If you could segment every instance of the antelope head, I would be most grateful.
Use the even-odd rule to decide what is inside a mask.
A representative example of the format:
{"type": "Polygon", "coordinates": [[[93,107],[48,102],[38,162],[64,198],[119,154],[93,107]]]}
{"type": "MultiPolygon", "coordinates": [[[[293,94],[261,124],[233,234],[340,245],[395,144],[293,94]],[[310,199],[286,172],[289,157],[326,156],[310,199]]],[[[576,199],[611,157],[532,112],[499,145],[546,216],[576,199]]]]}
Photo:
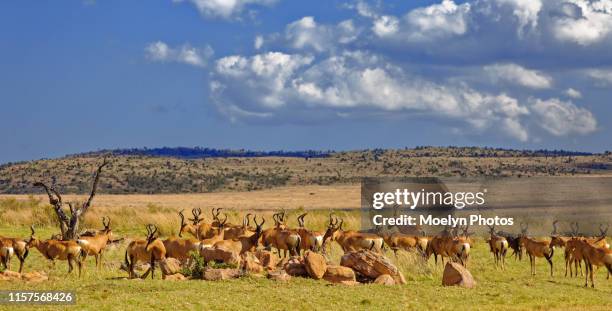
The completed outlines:
{"type": "Polygon", "coordinates": [[[221,212],[222,208],[216,208],[218,209],[213,208],[211,212],[213,221],[213,226],[218,226],[219,222],[220,224],[219,216],[221,212]]]}
{"type": "MultiPolygon", "coordinates": [[[[182,237],[183,232],[188,231],[186,232],[193,231],[193,225],[185,222],[185,218],[183,214],[183,211],[185,210],[182,210],[178,212],[181,219],[180,227],[178,236],[181,237],[182,237]]],[[[194,216],[195,218],[195,214],[194,212],[194,216]]],[[[188,220],[193,220],[191,219],[190,219],[188,220]]]]}
{"type": "Polygon", "coordinates": [[[193,225],[197,225],[203,220],[200,218],[201,212],[202,212],[200,208],[195,208],[191,210],[193,211],[192,212],[193,218],[189,218],[188,220],[192,221],[193,225]]]}
{"type": "Polygon", "coordinates": [[[147,239],[146,237],[147,243],[145,247],[145,250],[148,249],[149,245],[159,237],[155,236],[158,231],[158,227],[152,224],[148,224],[146,227],[147,233],[147,239]]]}
{"type": "Polygon", "coordinates": [[[523,236],[527,236],[528,224],[526,223],[521,222],[520,224],[521,230],[521,235],[523,236]]]}
{"type": "Polygon", "coordinates": [[[39,245],[40,241],[39,239],[35,238],[35,234],[34,225],[29,226],[31,230],[31,234],[29,239],[27,243],[27,247],[35,247],[39,245]]]}

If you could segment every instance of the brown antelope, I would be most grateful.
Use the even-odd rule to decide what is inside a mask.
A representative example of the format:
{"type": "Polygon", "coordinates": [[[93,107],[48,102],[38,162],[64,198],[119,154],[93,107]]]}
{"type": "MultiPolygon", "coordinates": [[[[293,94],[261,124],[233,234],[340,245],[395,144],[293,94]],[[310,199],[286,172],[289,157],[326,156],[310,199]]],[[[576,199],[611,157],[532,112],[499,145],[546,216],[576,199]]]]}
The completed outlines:
{"type": "MultiPolygon", "coordinates": [[[[551,278],[553,275],[553,265],[552,258],[554,254],[554,247],[550,245],[550,242],[546,241],[538,241],[534,239],[529,237],[525,234],[523,234],[519,237],[521,246],[525,248],[527,255],[529,256],[531,269],[531,274],[534,275],[536,274],[536,270],[535,261],[537,257],[544,257],[548,262],[550,266],[550,271],[551,278]]],[[[526,233],[528,227],[527,223],[524,228],[521,222],[522,231],[526,233]]]]}
{"type": "Polygon", "coordinates": [[[263,244],[266,249],[273,247],[277,248],[279,257],[281,254],[281,249],[286,257],[287,251],[289,251],[291,255],[297,254],[299,252],[301,241],[301,236],[296,232],[288,229],[285,224],[285,211],[273,214],[273,219],[275,223],[274,227],[264,230],[261,235],[263,244]]]}
{"type": "Polygon", "coordinates": [[[321,250],[323,239],[323,233],[317,231],[313,231],[306,228],[304,224],[304,217],[308,214],[305,213],[297,217],[298,223],[298,227],[295,231],[299,234],[301,238],[300,249],[303,250],[309,250],[317,252],[321,250]]]}
{"type": "Polygon", "coordinates": [[[112,236],[112,231],[110,227],[110,218],[102,217],[102,223],[104,228],[92,236],[80,236],[77,240],[77,242],[85,252],[85,260],[87,255],[94,256],[96,265],[98,269],[102,262],[102,256],[105,249],[112,236]]]}
{"type": "MultiPolygon", "coordinates": [[[[248,213],[243,219],[242,225],[232,225],[223,223],[225,227],[224,239],[233,239],[237,238],[241,236],[249,236],[255,233],[252,229],[253,228],[249,228],[250,221],[249,217],[253,214],[248,213]]],[[[216,221],[218,227],[220,225],[220,221],[218,215],[216,221]]],[[[227,221],[227,214],[225,219],[227,221]]]]}
{"type": "MultiPolygon", "coordinates": [[[[155,226],[150,224],[146,226],[147,234],[146,239],[132,241],[128,246],[125,253],[125,263],[128,269],[129,278],[134,278],[135,276],[134,267],[137,262],[143,262],[151,264],[149,268],[141,278],[146,278],[151,271],[151,278],[154,279],[155,262],[166,259],[166,250],[163,242],[156,235],[158,228],[155,226]]],[[[165,277],[162,270],[162,278],[165,277]]]]}
{"type": "MultiPolygon", "coordinates": [[[[565,254],[566,256],[566,266],[569,265],[570,276],[578,276],[578,270],[580,270],[580,274],[583,275],[582,266],[582,261],[585,261],[581,246],[581,241],[584,241],[597,247],[609,249],[609,245],[605,239],[608,231],[609,225],[604,228],[603,224],[600,224],[600,235],[596,237],[579,237],[579,225],[577,221],[569,224],[572,228],[572,238],[566,242],[565,254]],[[575,273],[572,273],[572,262],[574,266],[575,273]]],[[[566,267],[566,276],[567,274],[567,266],[566,267]]]]}
{"type": "Polygon", "coordinates": [[[340,245],[344,252],[366,249],[381,253],[384,245],[384,241],[382,237],[372,233],[364,233],[351,230],[343,231],[343,219],[340,219],[340,223],[336,217],[334,222],[331,215],[330,215],[330,222],[328,228],[325,233],[323,239],[323,247],[325,250],[325,245],[328,240],[335,241],[340,245]]]}
{"type": "Polygon", "coordinates": [[[585,287],[588,287],[588,282],[589,276],[591,281],[591,287],[595,288],[594,287],[593,266],[606,266],[608,273],[607,278],[608,280],[612,271],[612,250],[607,248],[601,247],[596,246],[590,243],[586,240],[580,240],[578,243],[577,250],[579,248],[585,262],[585,267],[586,271],[585,276],[585,287]]]}
{"type": "Polygon", "coordinates": [[[500,264],[503,271],[505,269],[505,257],[509,247],[508,242],[505,237],[499,236],[495,233],[495,226],[488,226],[490,230],[490,236],[488,242],[490,247],[490,251],[493,253],[496,267],[500,264]]]}
{"type": "Polygon", "coordinates": [[[460,262],[462,265],[467,266],[471,248],[471,238],[469,238],[468,227],[466,226],[463,230],[463,235],[459,236],[458,233],[459,228],[450,229],[447,227],[439,234],[433,237],[429,242],[426,250],[425,257],[429,258],[433,253],[435,262],[437,265],[437,256],[440,255],[442,260],[442,264],[444,265],[444,257],[448,257],[450,260],[460,262]]]}
{"type": "Polygon", "coordinates": [[[253,219],[256,226],[254,235],[248,236],[243,236],[236,239],[230,240],[223,240],[216,242],[213,246],[213,248],[220,248],[234,252],[240,255],[248,251],[253,251],[257,248],[262,232],[262,227],[266,220],[262,217],[262,223],[257,223],[255,215],[253,219]]]}
{"type": "Polygon", "coordinates": [[[382,232],[378,234],[383,238],[383,239],[386,244],[391,248],[397,257],[398,250],[402,249],[407,251],[415,249],[416,250],[420,250],[421,245],[419,242],[419,237],[414,236],[398,232],[382,232]]]}
{"type": "Polygon", "coordinates": [[[22,239],[18,238],[9,238],[0,236],[0,261],[6,269],[10,270],[11,266],[11,259],[14,254],[20,262],[19,269],[19,273],[21,273],[23,268],[24,263],[29,253],[29,248],[26,241],[22,239]]]}
{"type": "Polygon", "coordinates": [[[215,235],[215,231],[212,225],[208,223],[204,222],[202,218],[200,218],[201,212],[201,208],[193,208],[192,211],[193,218],[187,219],[193,222],[190,224],[185,222],[185,218],[183,214],[183,210],[179,211],[179,215],[181,219],[181,223],[179,232],[178,236],[181,237],[183,233],[188,233],[192,235],[199,240],[211,237],[215,235]]]}
{"type": "Polygon", "coordinates": [[[200,247],[199,251],[202,252],[203,249],[212,247],[214,244],[220,241],[225,240],[225,236],[227,232],[224,227],[227,220],[227,215],[225,215],[225,219],[224,220],[220,222],[218,227],[216,227],[216,234],[210,238],[204,239],[200,241],[200,247]]]}
{"type": "Polygon", "coordinates": [[[68,241],[53,240],[51,239],[43,241],[40,240],[35,237],[35,232],[33,224],[31,227],[31,235],[27,245],[29,247],[34,247],[47,259],[51,261],[55,267],[55,260],[68,260],[68,273],[72,272],[73,268],[73,262],[76,262],[78,268],[79,278],[81,274],[83,260],[86,255],[85,251],[79,246],[77,242],[72,240],[68,241]]]}

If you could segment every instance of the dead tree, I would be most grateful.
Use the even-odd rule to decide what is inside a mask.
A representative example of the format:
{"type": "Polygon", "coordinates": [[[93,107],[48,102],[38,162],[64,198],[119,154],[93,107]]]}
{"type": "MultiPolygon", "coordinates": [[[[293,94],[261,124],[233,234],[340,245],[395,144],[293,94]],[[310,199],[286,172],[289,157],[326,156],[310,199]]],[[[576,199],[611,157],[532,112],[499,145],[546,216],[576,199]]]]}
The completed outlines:
{"type": "Polygon", "coordinates": [[[43,187],[49,197],[49,201],[55,212],[59,223],[62,240],[75,240],[78,236],[79,222],[82,217],[88,210],[96,193],[97,188],[102,169],[109,163],[105,157],[103,163],[99,165],[95,174],[91,192],[87,201],[81,204],[78,203],[68,202],[70,214],[67,215],[63,205],[62,197],[53,185],[51,188],[42,182],[33,183],[35,187],[43,187]]]}

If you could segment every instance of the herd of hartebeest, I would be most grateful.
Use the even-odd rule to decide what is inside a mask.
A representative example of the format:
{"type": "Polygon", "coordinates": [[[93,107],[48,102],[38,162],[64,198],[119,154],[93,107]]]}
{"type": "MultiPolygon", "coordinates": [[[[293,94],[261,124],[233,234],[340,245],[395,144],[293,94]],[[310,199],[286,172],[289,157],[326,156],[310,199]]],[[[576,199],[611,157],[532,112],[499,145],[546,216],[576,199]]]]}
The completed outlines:
{"type": "MultiPolygon", "coordinates": [[[[136,263],[150,263],[149,269],[144,277],[150,272],[153,278],[156,263],[167,258],[174,258],[184,263],[198,253],[205,262],[212,260],[207,254],[212,250],[222,250],[239,255],[254,251],[261,245],[267,249],[275,248],[280,256],[296,256],[305,250],[326,253],[327,243],[331,241],[338,243],[344,252],[365,249],[382,253],[386,246],[396,253],[401,250],[414,251],[426,260],[433,256],[437,264],[438,256],[467,266],[473,241],[467,227],[457,228],[446,228],[438,234],[429,237],[423,233],[409,234],[378,229],[372,232],[362,232],[343,229],[344,219],[330,215],[326,231],[322,232],[308,229],[304,223],[305,214],[298,216],[298,228],[288,228],[286,213],[282,211],[273,215],[274,225],[263,230],[265,219],[251,214],[244,215],[242,224],[228,224],[226,213],[221,216],[221,209],[212,209],[212,222],[205,221],[201,214],[201,208],[192,209],[192,218],[185,219],[183,211],[179,212],[180,221],[179,235],[161,240],[156,225],[146,225],[147,238],[130,241],[125,252],[125,266],[131,278],[136,277],[134,270],[136,263]],[[186,233],[193,237],[185,237],[186,233]]],[[[571,223],[572,232],[562,233],[557,232],[558,221],[554,221],[550,238],[538,239],[528,236],[528,226],[521,223],[521,233],[496,232],[494,227],[489,226],[489,236],[486,241],[494,258],[495,265],[504,270],[507,251],[512,250],[515,259],[521,260],[525,252],[529,257],[531,274],[535,274],[535,260],[541,256],[549,262],[551,277],[553,273],[553,258],[555,247],[564,249],[565,277],[569,268],[570,278],[583,272],[582,263],[584,263],[585,287],[589,281],[594,288],[593,278],[594,266],[606,266],[609,277],[612,272],[612,250],[606,239],[608,226],[600,225],[600,236],[585,236],[578,233],[578,223],[571,223]]],[[[49,261],[66,260],[71,272],[75,262],[80,275],[82,265],[87,256],[94,256],[97,268],[101,265],[103,251],[113,241],[109,218],[102,218],[102,230],[87,230],[81,233],[76,240],[61,240],[57,236],[43,241],[35,236],[35,228],[31,226],[31,236],[27,239],[0,237],[0,259],[5,269],[10,269],[11,257],[16,257],[20,261],[19,272],[21,272],[30,248],[34,247],[49,261]]]]}

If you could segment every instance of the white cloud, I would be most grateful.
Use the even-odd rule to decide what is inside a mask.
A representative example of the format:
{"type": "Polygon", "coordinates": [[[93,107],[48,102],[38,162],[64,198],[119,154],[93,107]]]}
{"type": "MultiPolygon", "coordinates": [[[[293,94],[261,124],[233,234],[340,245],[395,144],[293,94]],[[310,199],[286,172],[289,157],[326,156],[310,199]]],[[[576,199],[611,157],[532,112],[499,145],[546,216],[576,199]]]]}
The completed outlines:
{"type": "Polygon", "coordinates": [[[546,89],[551,87],[553,80],[550,76],[538,71],[525,68],[516,64],[509,63],[505,64],[496,64],[485,66],[484,71],[495,81],[505,81],[535,89],[546,89]]]}
{"type": "Polygon", "coordinates": [[[517,33],[518,31],[519,37],[523,35],[527,26],[531,27],[531,29],[535,29],[538,24],[538,16],[542,8],[542,0],[495,0],[498,5],[510,7],[514,16],[517,18],[519,23],[517,33]]]}
{"type": "Polygon", "coordinates": [[[593,1],[581,0],[568,0],[560,6],[560,15],[553,19],[553,34],[558,40],[572,42],[582,45],[588,45],[600,42],[612,32],[612,1],[608,0],[597,0],[593,1]]]}
{"type": "Polygon", "coordinates": [[[392,16],[385,15],[379,17],[375,19],[373,23],[372,30],[377,36],[383,37],[395,34],[399,29],[399,21],[396,17],[392,16]]]}
{"type": "Polygon", "coordinates": [[[255,115],[264,113],[267,119],[272,115],[290,114],[292,118],[301,118],[295,115],[296,111],[307,110],[315,114],[317,110],[333,110],[335,115],[356,112],[393,115],[400,114],[423,114],[438,118],[445,118],[467,123],[474,130],[481,131],[492,128],[498,121],[504,124],[501,128],[506,134],[521,141],[528,140],[527,130],[522,125],[522,118],[529,114],[527,107],[520,105],[517,100],[504,94],[494,95],[479,92],[462,85],[443,85],[410,75],[398,67],[384,61],[378,56],[363,52],[347,52],[315,62],[313,58],[296,54],[276,53],[257,54],[251,57],[233,56],[223,58],[218,61],[211,85],[214,100],[222,112],[229,114],[232,119],[243,117],[247,111],[255,115]],[[237,107],[241,111],[241,115],[231,114],[237,107]]]}
{"type": "Polygon", "coordinates": [[[241,13],[246,6],[251,5],[261,5],[268,6],[274,4],[278,0],[172,0],[172,2],[177,3],[188,2],[195,6],[202,15],[208,17],[213,17],[230,18],[241,13]]]}
{"type": "Polygon", "coordinates": [[[209,45],[202,49],[191,47],[188,43],[176,48],[172,48],[162,41],[158,41],[149,44],[145,49],[146,57],[153,61],[170,62],[177,62],[199,67],[205,67],[209,59],[215,53],[209,45]]]}
{"type": "Polygon", "coordinates": [[[590,70],[586,70],[586,74],[591,78],[595,80],[598,86],[611,86],[612,84],[612,70],[606,69],[588,69],[590,70]]]}
{"type": "Polygon", "coordinates": [[[534,99],[530,99],[533,111],[539,116],[541,127],[553,135],[558,136],[563,136],[575,134],[585,135],[594,132],[597,128],[597,122],[591,112],[583,108],[577,107],[571,102],[565,102],[555,98],[546,100],[534,99]]]}
{"type": "Polygon", "coordinates": [[[459,5],[455,4],[452,0],[443,0],[440,4],[436,4],[426,7],[414,9],[408,13],[405,17],[410,29],[409,37],[414,39],[425,40],[456,35],[461,35],[466,33],[468,28],[467,18],[470,11],[470,4],[466,3],[459,5]]]}
{"type": "Polygon", "coordinates": [[[254,48],[257,50],[261,49],[264,43],[264,39],[263,36],[259,35],[257,36],[256,37],[254,43],[254,48]]]}
{"type": "Polygon", "coordinates": [[[565,94],[569,97],[577,99],[582,97],[582,96],[581,92],[573,88],[568,88],[565,92],[565,94]]]}
{"type": "Polygon", "coordinates": [[[346,20],[341,22],[336,25],[318,25],[313,16],[307,16],[287,25],[285,32],[285,38],[294,49],[303,49],[308,48],[313,49],[318,52],[322,52],[327,50],[334,49],[338,43],[342,44],[346,44],[355,40],[359,32],[354,25],[352,20],[346,20]]]}

